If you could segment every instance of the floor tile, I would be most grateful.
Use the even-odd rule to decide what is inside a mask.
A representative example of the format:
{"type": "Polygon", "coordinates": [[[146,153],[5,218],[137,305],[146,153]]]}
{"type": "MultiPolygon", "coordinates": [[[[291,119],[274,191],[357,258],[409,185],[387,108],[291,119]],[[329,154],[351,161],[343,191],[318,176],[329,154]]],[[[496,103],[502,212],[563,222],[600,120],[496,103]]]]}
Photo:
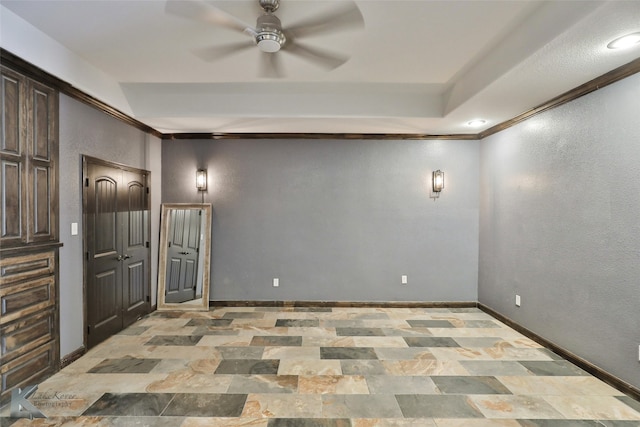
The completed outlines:
{"type": "MultiPolygon", "coordinates": [[[[220,354],[223,359],[253,359],[255,360],[263,358],[264,350],[264,348],[256,346],[249,347],[247,346],[234,347],[232,346],[221,346],[217,348],[220,354]]],[[[264,358],[269,359],[268,357],[264,357],[264,358]]]]}
{"type": "Polygon", "coordinates": [[[267,426],[270,427],[351,427],[352,425],[350,419],[334,419],[312,418],[278,418],[276,419],[270,419],[267,426]]]}
{"type": "Polygon", "coordinates": [[[353,327],[336,327],[336,335],[339,336],[386,336],[381,328],[375,328],[353,327]]]}
{"type": "Polygon", "coordinates": [[[472,375],[481,375],[504,376],[514,375],[515,376],[526,376],[531,374],[523,365],[515,361],[485,361],[461,360],[459,363],[472,375]]]}
{"type": "Polygon", "coordinates": [[[145,343],[145,345],[164,346],[193,346],[197,344],[203,336],[192,335],[194,336],[181,335],[171,336],[165,336],[157,335],[152,338],[145,343]]]}
{"type": "Polygon", "coordinates": [[[278,375],[342,375],[341,361],[337,360],[307,360],[285,359],[280,361],[280,366],[278,370],[278,375]]]}
{"type": "Polygon", "coordinates": [[[317,395],[275,394],[250,394],[247,398],[246,404],[242,413],[242,417],[265,418],[318,418],[322,417],[322,403],[321,396],[317,395]]]}
{"type": "Polygon", "coordinates": [[[409,347],[459,347],[458,343],[454,339],[446,337],[403,337],[409,347]]]}
{"type": "Polygon", "coordinates": [[[451,328],[455,327],[450,321],[446,320],[430,320],[421,319],[417,320],[407,320],[407,322],[411,327],[436,328],[451,328]]]}
{"type": "Polygon", "coordinates": [[[302,336],[254,336],[250,344],[252,346],[302,346],[302,336]]]}
{"type": "Polygon", "coordinates": [[[106,359],[101,362],[88,371],[90,373],[148,373],[160,363],[161,359],[144,359],[126,358],[124,359],[106,359]]]}
{"type": "Polygon", "coordinates": [[[640,413],[624,403],[612,396],[545,396],[544,399],[566,418],[573,419],[592,419],[615,420],[632,420],[640,423],[640,413]]]}
{"type": "Polygon", "coordinates": [[[345,375],[386,375],[387,371],[384,366],[380,361],[374,360],[342,360],[338,362],[341,364],[342,373],[345,375]]]}
{"type": "Polygon", "coordinates": [[[199,318],[194,318],[189,321],[185,326],[197,326],[220,327],[229,327],[233,320],[228,318],[226,319],[221,319],[199,318]]]}
{"type": "Polygon", "coordinates": [[[475,407],[468,402],[466,397],[453,395],[449,396],[437,395],[420,395],[410,394],[406,395],[397,395],[395,396],[405,418],[426,418],[430,417],[437,418],[482,418],[483,416],[475,407]]]}
{"type": "Polygon", "coordinates": [[[316,375],[314,376],[300,376],[298,380],[298,393],[303,394],[369,394],[369,388],[364,377],[360,375],[316,375]]]}
{"type": "Polygon", "coordinates": [[[323,359],[377,359],[377,355],[373,348],[363,347],[320,347],[320,358],[323,359]]]}
{"type": "Polygon", "coordinates": [[[401,376],[379,375],[370,375],[365,378],[371,394],[440,394],[439,390],[431,377],[425,376],[401,376]]]}
{"type": "Polygon", "coordinates": [[[589,374],[567,361],[522,361],[521,364],[530,372],[535,375],[544,376],[564,376],[585,375],[589,374]]]}
{"type": "Polygon", "coordinates": [[[298,385],[298,377],[293,375],[233,375],[233,379],[227,390],[228,393],[293,393],[297,391],[298,385]]]}
{"type": "Polygon", "coordinates": [[[153,393],[128,393],[124,394],[106,393],[86,410],[82,415],[99,415],[122,416],[160,416],[174,396],[173,394],[153,393]]]}
{"type": "Polygon", "coordinates": [[[319,319],[278,319],[276,322],[276,327],[319,327],[319,319]]]}
{"type": "Polygon", "coordinates": [[[278,369],[280,362],[279,360],[262,360],[240,359],[225,359],[220,362],[215,372],[217,374],[270,374],[274,375],[278,373],[278,369]]]}
{"type": "Polygon", "coordinates": [[[344,417],[361,418],[399,418],[403,416],[394,395],[390,394],[377,394],[375,395],[322,395],[322,416],[329,418],[340,418],[344,417]]]}
{"type": "Polygon", "coordinates": [[[561,419],[565,418],[562,414],[549,404],[543,397],[532,396],[500,395],[492,395],[478,396],[472,395],[467,398],[488,418],[530,419],[534,418],[547,419],[561,419]]]}
{"type": "Polygon", "coordinates": [[[511,394],[510,390],[494,377],[488,376],[435,376],[431,378],[442,394],[511,394]]]}
{"type": "Polygon", "coordinates": [[[196,393],[185,393],[183,394],[176,394],[162,414],[164,416],[214,417],[239,417],[242,413],[247,398],[247,394],[218,394],[196,393]]]}

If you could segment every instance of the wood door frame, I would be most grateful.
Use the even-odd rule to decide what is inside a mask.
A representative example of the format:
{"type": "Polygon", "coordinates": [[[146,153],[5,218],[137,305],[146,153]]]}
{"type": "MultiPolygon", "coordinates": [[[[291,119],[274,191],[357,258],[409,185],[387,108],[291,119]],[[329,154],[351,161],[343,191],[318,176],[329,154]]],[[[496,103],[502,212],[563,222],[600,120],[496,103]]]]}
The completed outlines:
{"type": "MultiPolygon", "coordinates": [[[[82,155],[82,174],[81,178],[82,198],[82,227],[83,255],[82,254],[83,263],[83,344],[85,351],[88,350],[88,329],[89,322],[87,292],[88,278],[88,261],[87,256],[88,252],[87,231],[87,223],[86,218],[87,206],[86,187],[85,183],[88,176],[88,164],[104,166],[125,171],[144,174],[146,177],[146,186],[148,197],[149,207],[148,205],[149,217],[147,228],[147,235],[149,238],[149,249],[147,257],[147,262],[149,266],[149,272],[146,285],[148,297],[151,297],[151,212],[151,193],[150,189],[151,177],[151,172],[147,170],[134,167],[93,157],[86,155],[82,155]]],[[[149,312],[153,310],[149,301],[149,312]]]]}

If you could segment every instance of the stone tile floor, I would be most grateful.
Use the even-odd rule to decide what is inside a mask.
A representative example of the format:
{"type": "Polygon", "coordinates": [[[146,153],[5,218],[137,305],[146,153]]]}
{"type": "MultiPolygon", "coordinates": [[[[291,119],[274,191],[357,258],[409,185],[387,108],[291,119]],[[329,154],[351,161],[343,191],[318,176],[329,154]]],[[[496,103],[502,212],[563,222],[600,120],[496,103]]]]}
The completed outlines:
{"type": "Polygon", "coordinates": [[[29,400],[49,418],[36,420],[2,418],[2,425],[83,426],[136,426],[375,427],[408,426],[463,427],[640,427],[640,404],[477,309],[417,308],[315,308],[227,307],[204,312],[155,312],[89,351],[86,355],[43,383],[29,400]]]}

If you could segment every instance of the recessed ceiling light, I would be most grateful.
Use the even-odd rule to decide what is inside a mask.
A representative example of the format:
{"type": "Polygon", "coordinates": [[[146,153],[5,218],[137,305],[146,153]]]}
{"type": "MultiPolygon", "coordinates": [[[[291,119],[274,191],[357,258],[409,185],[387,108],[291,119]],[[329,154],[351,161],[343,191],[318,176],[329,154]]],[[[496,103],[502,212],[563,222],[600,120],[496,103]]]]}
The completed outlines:
{"type": "Polygon", "coordinates": [[[479,127],[485,124],[486,122],[486,120],[480,119],[475,119],[468,122],[467,125],[471,127],[479,127]]]}
{"type": "Polygon", "coordinates": [[[629,48],[640,43],[640,32],[635,32],[637,33],[628,34],[624,36],[618,38],[610,42],[607,46],[610,49],[622,49],[629,48]]]}

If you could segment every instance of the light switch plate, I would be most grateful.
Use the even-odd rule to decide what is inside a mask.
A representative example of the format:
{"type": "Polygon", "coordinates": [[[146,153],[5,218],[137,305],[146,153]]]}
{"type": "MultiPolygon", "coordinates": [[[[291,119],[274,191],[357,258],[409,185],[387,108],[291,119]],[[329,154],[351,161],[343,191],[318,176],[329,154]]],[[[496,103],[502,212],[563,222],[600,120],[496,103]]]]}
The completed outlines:
{"type": "Polygon", "coordinates": [[[78,223],[74,222],[72,223],[71,224],[71,235],[75,236],[76,235],[78,234],[78,223]]]}

